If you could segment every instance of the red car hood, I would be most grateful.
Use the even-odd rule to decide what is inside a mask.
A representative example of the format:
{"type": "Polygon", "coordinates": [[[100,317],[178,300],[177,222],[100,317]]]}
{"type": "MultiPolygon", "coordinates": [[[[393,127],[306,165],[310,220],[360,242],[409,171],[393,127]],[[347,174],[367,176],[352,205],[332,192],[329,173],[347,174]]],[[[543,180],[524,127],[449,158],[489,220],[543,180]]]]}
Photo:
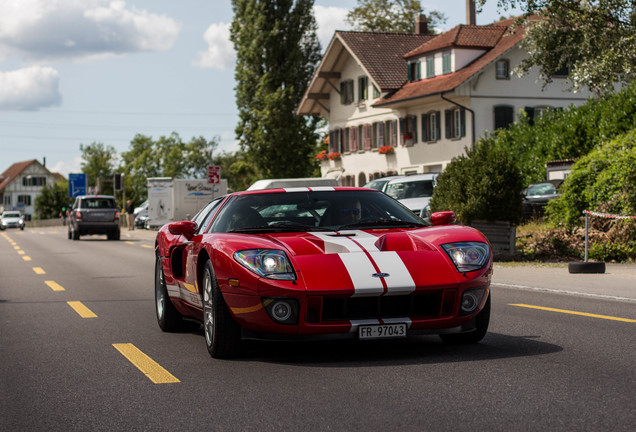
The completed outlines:
{"type": "Polygon", "coordinates": [[[461,279],[464,283],[467,279],[457,271],[446,254],[437,247],[441,244],[456,241],[488,241],[477,231],[461,227],[461,233],[454,226],[416,230],[377,230],[369,231],[355,230],[335,232],[314,232],[302,234],[276,234],[267,237],[284,247],[290,254],[296,270],[303,281],[307,290],[323,293],[339,291],[346,295],[378,295],[382,293],[390,295],[407,294],[423,287],[447,288],[457,286],[461,279]]]}

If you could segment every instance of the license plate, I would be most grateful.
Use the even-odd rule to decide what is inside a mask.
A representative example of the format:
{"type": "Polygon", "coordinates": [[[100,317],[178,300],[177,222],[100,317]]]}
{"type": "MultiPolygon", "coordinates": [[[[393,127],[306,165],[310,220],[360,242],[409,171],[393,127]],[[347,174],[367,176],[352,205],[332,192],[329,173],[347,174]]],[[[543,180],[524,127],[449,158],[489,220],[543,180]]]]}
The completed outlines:
{"type": "Polygon", "coordinates": [[[358,331],[359,339],[367,339],[390,338],[406,337],[406,332],[407,328],[405,323],[400,323],[396,324],[391,324],[369,325],[359,326],[358,331]]]}

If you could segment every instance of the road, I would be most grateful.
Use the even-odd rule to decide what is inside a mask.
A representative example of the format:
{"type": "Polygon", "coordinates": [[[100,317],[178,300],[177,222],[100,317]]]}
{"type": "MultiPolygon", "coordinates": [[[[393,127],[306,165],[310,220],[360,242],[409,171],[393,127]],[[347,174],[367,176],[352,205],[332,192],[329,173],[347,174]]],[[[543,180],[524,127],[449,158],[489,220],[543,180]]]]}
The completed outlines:
{"type": "Polygon", "coordinates": [[[107,241],[104,236],[88,236],[79,241],[68,240],[62,227],[0,232],[0,431],[387,431],[526,430],[631,431],[636,423],[636,284],[630,284],[636,274],[636,266],[608,266],[608,275],[594,275],[597,284],[564,275],[568,269],[497,266],[495,272],[491,329],[480,345],[448,346],[432,335],[387,342],[252,343],[243,359],[224,361],[209,358],[200,330],[181,334],[162,333],[155,322],[153,282],[153,234],[122,232],[122,241],[107,241]]]}

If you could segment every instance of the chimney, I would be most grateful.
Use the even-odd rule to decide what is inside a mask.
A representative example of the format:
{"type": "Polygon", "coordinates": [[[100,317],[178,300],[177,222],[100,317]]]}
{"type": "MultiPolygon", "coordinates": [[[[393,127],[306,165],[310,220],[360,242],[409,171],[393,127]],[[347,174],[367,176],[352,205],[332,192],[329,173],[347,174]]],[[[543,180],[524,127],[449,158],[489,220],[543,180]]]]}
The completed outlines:
{"type": "Polygon", "coordinates": [[[416,17],[415,33],[420,35],[427,34],[428,34],[428,24],[426,16],[423,14],[418,14],[417,19],[416,17]]]}
{"type": "Polygon", "coordinates": [[[45,168],[46,166],[46,157],[43,157],[43,162],[42,164],[45,168]]]}
{"type": "Polygon", "coordinates": [[[476,25],[476,17],[475,0],[466,0],[466,24],[469,25],[476,25]]]}

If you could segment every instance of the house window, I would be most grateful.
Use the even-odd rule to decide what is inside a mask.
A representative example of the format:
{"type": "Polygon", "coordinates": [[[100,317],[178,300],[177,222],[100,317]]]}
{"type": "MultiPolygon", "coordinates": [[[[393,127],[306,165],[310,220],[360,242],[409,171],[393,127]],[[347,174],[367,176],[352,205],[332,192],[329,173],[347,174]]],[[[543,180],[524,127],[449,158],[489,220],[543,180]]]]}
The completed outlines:
{"type": "Polygon", "coordinates": [[[566,78],[569,76],[571,67],[570,65],[570,61],[568,60],[567,59],[567,63],[564,65],[554,73],[553,77],[556,78],[566,78]]]}
{"type": "Polygon", "coordinates": [[[441,127],[440,120],[441,114],[438,110],[427,114],[422,114],[421,118],[422,138],[422,142],[432,142],[436,141],[440,139],[441,131],[441,127]]]}
{"type": "Polygon", "coordinates": [[[364,125],[363,126],[363,140],[364,150],[370,150],[371,148],[372,136],[372,125],[370,124],[366,124],[364,125]]]}
{"type": "Polygon", "coordinates": [[[408,145],[410,146],[417,142],[417,116],[409,116],[400,119],[400,129],[402,133],[402,145],[408,145]]]}
{"type": "Polygon", "coordinates": [[[417,80],[417,68],[418,62],[409,62],[407,65],[407,77],[409,82],[412,82],[417,80]]]}
{"type": "Polygon", "coordinates": [[[426,58],[426,77],[429,78],[435,77],[435,66],[434,57],[432,56],[426,58]]]}
{"type": "Polygon", "coordinates": [[[385,126],[383,122],[374,123],[373,128],[374,137],[372,147],[373,149],[381,147],[385,145],[385,126]]]}
{"type": "Polygon", "coordinates": [[[346,105],[353,103],[354,99],[354,85],[353,80],[348,80],[340,82],[340,90],[341,104],[346,105]]]}
{"type": "Polygon", "coordinates": [[[501,59],[503,60],[498,60],[496,63],[496,79],[508,79],[510,78],[509,73],[509,60],[505,59],[501,59]]]}
{"type": "Polygon", "coordinates": [[[358,78],[358,101],[363,101],[368,99],[368,78],[367,76],[363,76],[358,78]]]}
{"type": "Polygon", "coordinates": [[[357,147],[358,151],[364,150],[364,125],[359,125],[358,127],[357,140],[357,147]]]}
{"type": "Polygon", "coordinates": [[[46,184],[46,177],[42,176],[41,177],[31,176],[26,176],[22,178],[22,182],[23,186],[45,186],[46,184]]]}
{"type": "Polygon", "coordinates": [[[373,86],[373,98],[376,99],[381,97],[381,94],[379,89],[374,85],[373,86]]]}
{"type": "Polygon", "coordinates": [[[451,53],[449,50],[448,52],[444,52],[442,57],[443,61],[443,74],[446,74],[451,73],[451,53]]]}
{"type": "Polygon", "coordinates": [[[394,147],[397,145],[397,120],[389,120],[385,122],[385,136],[384,145],[390,145],[394,147]]]}
{"type": "Polygon", "coordinates": [[[18,205],[22,205],[29,206],[31,205],[31,195],[18,195],[17,197],[17,201],[18,205]]]}
{"type": "Polygon", "coordinates": [[[8,206],[12,205],[11,202],[11,195],[5,195],[3,200],[3,204],[6,206],[8,206]]]}
{"type": "Polygon", "coordinates": [[[462,108],[446,109],[445,112],[445,137],[448,139],[458,139],[466,135],[466,130],[465,109],[462,108]]]}
{"type": "Polygon", "coordinates": [[[514,119],[514,108],[511,106],[502,105],[500,106],[494,106],[494,129],[506,128],[513,123],[514,119]]]}

